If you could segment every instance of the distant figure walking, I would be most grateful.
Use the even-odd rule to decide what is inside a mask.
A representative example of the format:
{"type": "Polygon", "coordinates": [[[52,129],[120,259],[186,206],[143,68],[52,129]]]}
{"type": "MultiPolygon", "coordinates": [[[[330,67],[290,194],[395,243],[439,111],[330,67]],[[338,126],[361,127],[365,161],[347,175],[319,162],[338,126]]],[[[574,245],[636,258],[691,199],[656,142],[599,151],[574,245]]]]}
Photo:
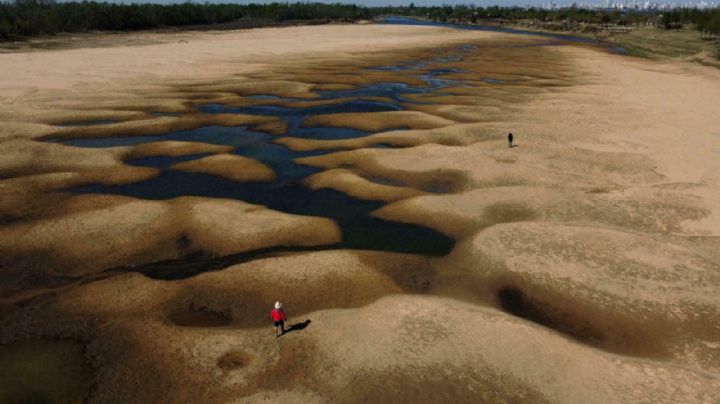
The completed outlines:
{"type": "Polygon", "coordinates": [[[508,134],[508,139],[509,147],[512,148],[513,146],[513,134],[511,133],[508,134]]]}
{"type": "Polygon", "coordinates": [[[286,315],[282,307],[282,302],[277,301],[274,307],[271,311],[270,315],[274,323],[274,329],[276,338],[284,334],[285,333],[284,326],[285,321],[287,321],[286,315]]]}

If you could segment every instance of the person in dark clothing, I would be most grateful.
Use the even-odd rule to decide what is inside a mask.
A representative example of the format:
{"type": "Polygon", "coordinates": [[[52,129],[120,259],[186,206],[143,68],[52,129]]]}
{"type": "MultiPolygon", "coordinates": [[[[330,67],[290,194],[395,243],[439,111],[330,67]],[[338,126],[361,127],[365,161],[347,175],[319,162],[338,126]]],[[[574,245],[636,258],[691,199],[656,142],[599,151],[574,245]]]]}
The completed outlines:
{"type": "Polygon", "coordinates": [[[508,134],[508,139],[509,147],[512,148],[513,146],[513,134],[511,133],[508,134]]]}
{"type": "Polygon", "coordinates": [[[276,338],[284,334],[285,330],[284,329],[284,324],[287,320],[286,315],[282,307],[282,302],[277,301],[274,307],[271,311],[270,316],[274,323],[274,329],[276,338]]]}

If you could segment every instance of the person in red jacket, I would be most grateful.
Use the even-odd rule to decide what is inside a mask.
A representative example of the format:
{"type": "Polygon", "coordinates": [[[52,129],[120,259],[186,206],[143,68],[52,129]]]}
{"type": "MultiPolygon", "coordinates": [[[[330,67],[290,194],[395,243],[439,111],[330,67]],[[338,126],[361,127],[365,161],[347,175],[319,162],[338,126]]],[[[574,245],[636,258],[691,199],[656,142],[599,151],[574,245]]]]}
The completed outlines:
{"type": "Polygon", "coordinates": [[[287,320],[286,315],[282,307],[282,302],[277,301],[274,307],[271,311],[270,315],[274,323],[275,331],[276,338],[284,334],[285,330],[284,329],[284,324],[287,320]]]}

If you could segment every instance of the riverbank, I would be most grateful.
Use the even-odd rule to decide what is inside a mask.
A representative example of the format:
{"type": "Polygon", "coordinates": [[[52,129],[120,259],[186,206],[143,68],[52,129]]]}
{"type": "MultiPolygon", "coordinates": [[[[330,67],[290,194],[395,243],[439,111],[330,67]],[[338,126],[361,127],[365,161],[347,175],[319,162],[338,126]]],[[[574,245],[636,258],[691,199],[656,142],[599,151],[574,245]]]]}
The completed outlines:
{"type": "Polygon", "coordinates": [[[720,301],[714,292],[720,284],[720,135],[716,107],[720,102],[720,72],[685,62],[658,63],[536,37],[429,27],[381,25],[331,25],[245,31],[137,35],[147,44],[1,55],[8,72],[0,78],[0,190],[1,194],[0,361],[15,376],[28,349],[37,363],[52,360],[52,373],[79,375],[71,386],[51,387],[40,372],[25,371],[9,392],[11,399],[39,397],[107,402],[203,401],[416,402],[717,402],[720,382],[720,301]],[[287,189],[345,194],[376,206],[369,218],[426,227],[453,240],[450,253],[420,254],[335,248],[343,237],[339,219],[294,214],[283,204],[272,210],[227,192],[281,178],[288,153],[292,156],[291,170],[311,170],[302,182],[287,181],[287,189]],[[156,187],[135,188],[131,185],[186,174],[189,165],[202,180],[169,182],[176,191],[223,180],[204,195],[148,196],[156,187]],[[277,299],[283,300],[295,331],[274,339],[266,313],[277,299]],[[313,111],[312,118],[296,121],[289,108],[313,111]],[[100,195],[76,191],[85,185],[108,191],[100,195]],[[514,132],[517,147],[508,147],[505,135],[514,132]],[[266,148],[248,157],[257,142],[266,148]]]}
{"type": "Polygon", "coordinates": [[[720,39],[709,40],[701,39],[699,31],[689,29],[669,30],[654,27],[622,27],[603,29],[598,27],[596,32],[585,32],[574,30],[553,30],[543,29],[541,25],[537,25],[530,22],[524,22],[519,24],[509,24],[514,29],[518,29],[551,34],[556,33],[583,37],[606,42],[617,45],[627,55],[660,60],[678,60],[698,63],[709,66],[720,68],[720,39]]]}
{"type": "MultiPolygon", "coordinates": [[[[497,21],[492,20],[473,23],[465,21],[454,22],[457,26],[472,29],[487,29],[502,32],[513,32],[546,35],[550,37],[563,38],[573,41],[584,41],[604,44],[614,52],[630,56],[661,60],[675,60],[693,62],[712,67],[720,67],[720,39],[702,38],[699,32],[693,29],[662,29],[652,26],[621,26],[597,24],[569,24],[553,22],[548,23],[531,20],[519,20],[515,21],[505,20],[497,21]]],[[[430,25],[436,24],[441,25],[445,24],[423,19],[416,19],[430,25]]]]}
{"type": "Polygon", "coordinates": [[[112,47],[134,45],[146,45],[152,43],[163,43],[162,39],[168,35],[186,32],[223,31],[264,28],[283,28],[297,26],[305,26],[350,23],[362,24],[366,21],[348,22],[322,19],[304,20],[293,20],[280,22],[266,19],[254,18],[244,18],[232,22],[150,29],[135,31],[102,31],[62,32],[51,35],[42,35],[30,37],[19,37],[13,40],[0,41],[0,54],[18,52],[58,50],[98,47],[112,47]],[[148,34],[158,34],[154,42],[150,42],[146,39],[148,34]]]}

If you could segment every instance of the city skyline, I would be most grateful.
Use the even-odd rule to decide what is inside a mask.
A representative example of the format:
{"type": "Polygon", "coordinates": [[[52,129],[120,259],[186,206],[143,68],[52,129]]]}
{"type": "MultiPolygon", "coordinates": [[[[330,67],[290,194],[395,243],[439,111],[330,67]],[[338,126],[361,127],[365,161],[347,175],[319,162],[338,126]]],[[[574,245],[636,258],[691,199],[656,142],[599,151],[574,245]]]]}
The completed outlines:
{"type": "Polygon", "coordinates": [[[705,1],[705,0],[681,2],[673,1],[665,2],[645,0],[605,0],[593,2],[561,1],[552,1],[543,3],[538,7],[551,10],[574,6],[578,8],[592,9],[633,10],[669,10],[681,8],[694,8],[703,9],[714,8],[720,6],[720,2],[714,1],[705,1]]]}

